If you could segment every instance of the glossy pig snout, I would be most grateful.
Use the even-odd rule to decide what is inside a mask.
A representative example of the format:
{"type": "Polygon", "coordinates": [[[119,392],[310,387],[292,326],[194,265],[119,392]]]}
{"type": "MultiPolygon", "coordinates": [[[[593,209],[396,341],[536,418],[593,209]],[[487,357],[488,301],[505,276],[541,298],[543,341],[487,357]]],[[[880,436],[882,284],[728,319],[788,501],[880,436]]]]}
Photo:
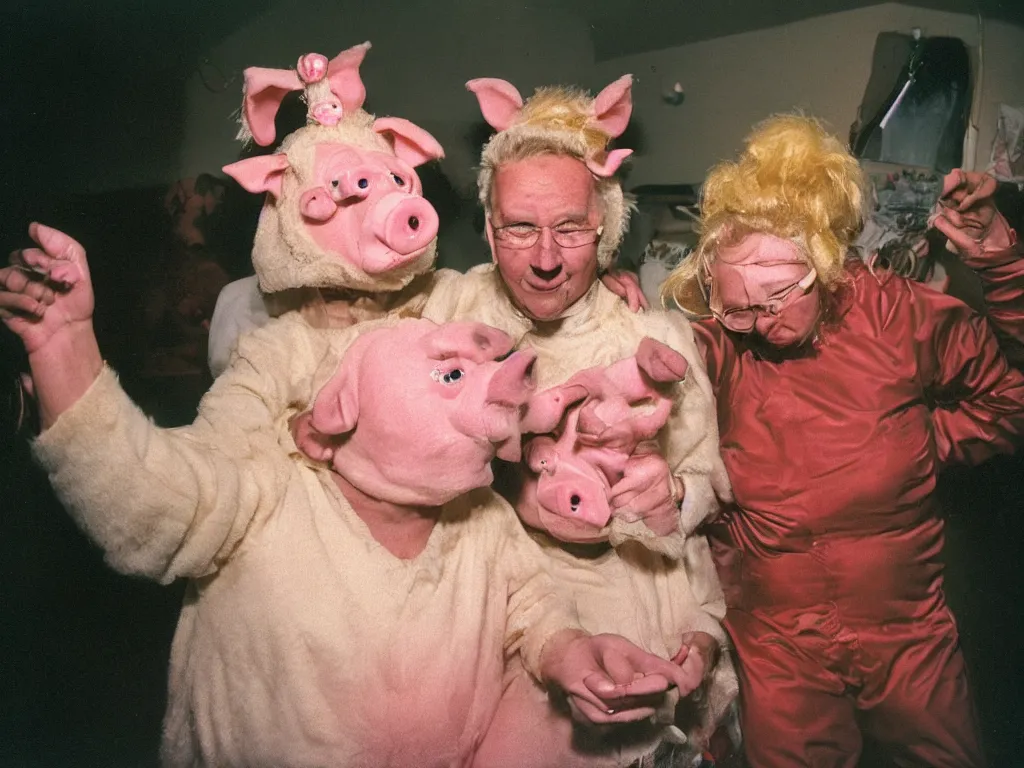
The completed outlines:
{"type": "Polygon", "coordinates": [[[605,487],[587,483],[584,478],[576,478],[572,480],[560,482],[542,477],[539,482],[538,499],[542,506],[562,517],[571,519],[601,528],[607,524],[611,516],[611,510],[608,502],[605,487]]]}
{"type": "Polygon", "coordinates": [[[431,204],[424,198],[403,193],[391,193],[378,200],[370,216],[370,228],[373,235],[385,247],[380,251],[366,257],[363,269],[370,273],[392,269],[416,258],[437,237],[438,225],[438,216],[431,204]]]}

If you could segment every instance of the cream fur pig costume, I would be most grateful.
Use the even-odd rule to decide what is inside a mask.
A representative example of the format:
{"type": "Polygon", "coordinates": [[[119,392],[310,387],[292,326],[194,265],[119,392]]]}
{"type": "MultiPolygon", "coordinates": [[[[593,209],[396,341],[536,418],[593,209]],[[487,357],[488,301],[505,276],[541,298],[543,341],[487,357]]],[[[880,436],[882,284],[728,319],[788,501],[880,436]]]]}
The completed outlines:
{"type": "MultiPolygon", "coordinates": [[[[485,487],[452,499],[459,487],[489,482],[488,456],[469,435],[447,441],[483,456],[453,469],[486,474],[457,479],[428,472],[426,499],[446,502],[421,554],[401,560],[376,541],[323,465],[303,460],[291,440],[282,407],[279,435],[251,434],[234,458],[224,448],[224,435],[213,436],[214,425],[251,417],[245,403],[225,401],[216,387],[204,401],[197,424],[179,431],[156,428],[129,400],[107,367],[83,396],[40,436],[33,447],[66,507],[118,570],[168,582],[180,576],[191,580],[173,646],[162,759],[169,766],[465,766],[481,741],[499,701],[505,654],[518,651],[526,668],[537,674],[543,644],[557,631],[579,625],[539,565],[541,556],[506,503],[485,487]]],[[[347,429],[355,428],[343,462],[339,454],[334,466],[342,472],[379,443],[373,421],[417,385],[401,374],[382,382],[379,369],[413,370],[403,363],[424,345],[395,335],[405,322],[432,325],[420,319],[365,324],[313,412],[336,423],[343,404],[347,429]],[[359,392],[337,377],[369,374],[359,392]],[[372,433],[360,438],[359,423],[369,419],[372,433]],[[366,396],[366,386],[375,391],[377,406],[366,396]]],[[[437,424],[389,445],[391,462],[379,471],[403,470],[412,477],[425,439],[448,434],[439,416],[447,406],[421,400],[409,406],[437,424]]],[[[525,399],[524,363],[515,359],[472,365],[464,353],[459,357],[468,380],[510,369],[505,390],[520,382],[521,395],[501,395],[510,408],[525,399]]],[[[274,337],[307,352],[309,335],[299,322],[283,321],[274,337]]],[[[448,406],[463,414],[483,416],[481,409],[459,399],[448,406]]],[[[354,328],[334,335],[335,348],[344,350],[357,333],[354,328]]],[[[335,368],[336,353],[327,352],[316,380],[335,368]]],[[[251,372],[247,384],[262,389],[258,374],[251,372]]],[[[243,360],[259,347],[243,342],[243,360]]],[[[490,359],[508,350],[498,340],[490,359]]],[[[402,476],[399,490],[418,486],[402,476]]]]}
{"type": "MultiPolygon", "coordinates": [[[[642,339],[651,338],[680,353],[689,367],[685,379],[669,389],[674,405],[657,441],[670,468],[685,488],[678,535],[656,537],[641,523],[613,523],[608,532],[613,548],[572,548],[541,531],[533,532],[546,553],[556,581],[572,590],[584,625],[590,631],[617,631],[651,652],[670,658],[679,651],[684,633],[703,630],[725,646],[728,640],[720,623],[725,613],[724,599],[705,537],[692,534],[698,525],[718,512],[718,496],[729,497],[729,483],[720,457],[714,396],[688,321],[681,314],[652,311],[637,314],[596,279],[583,296],[551,321],[537,321],[517,306],[496,264],[478,266],[457,280],[435,288],[423,311],[432,320],[471,319],[499,328],[536,353],[539,388],[559,386],[583,369],[611,365],[635,354],[642,339]]],[[[514,87],[504,81],[474,80],[467,85],[479,98],[484,116],[498,131],[484,148],[479,179],[481,202],[491,216],[496,173],[502,165],[541,155],[570,156],[586,164],[594,175],[604,212],[597,255],[601,267],[610,264],[628,217],[619,183],[611,176],[629,150],[606,151],[607,141],[623,132],[631,112],[629,76],[615,82],[593,100],[574,90],[542,89],[525,104],[514,87]]],[[[509,687],[480,764],[490,766],[628,765],[640,756],[650,757],[660,741],[679,738],[680,733],[642,732],[632,741],[614,737],[581,749],[572,745],[570,720],[550,706],[543,691],[512,665],[509,671],[509,687]],[[533,748],[538,741],[553,745],[542,754],[533,748]],[[519,732],[511,724],[528,720],[532,725],[519,732]]],[[[722,654],[708,681],[697,715],[687,725],[691,751],[702,747],[737,694],[736,676],[726,654],[722,654]]]]}
{"type": "Polygon", "coordinates": [[[256,276],[231,283],[220,298],[211,323],[209,354],[215,376],[225,368],[240,334],[288,310],[301,309],[313,325],[340,327],[408,308],[413,315],[434,277],[430,271],[436,255],[437,214],[424,197],[414,167],[443,156],[443,149],[429,133],[401,118],[375,118],[361,108],[366,95],[358,69],[371,44],[365,43],[347,49],[330,61],[318,53],[301,56],[294,70],[247,68],[240,137],[268,147],[275,139],[274,117],[286,93],[301,90],[308,106],[307,125],[286,136],[277,152],[236,162],[223,169],[251,193],[268,193],[254,240],[252,255],[256,276]]]}

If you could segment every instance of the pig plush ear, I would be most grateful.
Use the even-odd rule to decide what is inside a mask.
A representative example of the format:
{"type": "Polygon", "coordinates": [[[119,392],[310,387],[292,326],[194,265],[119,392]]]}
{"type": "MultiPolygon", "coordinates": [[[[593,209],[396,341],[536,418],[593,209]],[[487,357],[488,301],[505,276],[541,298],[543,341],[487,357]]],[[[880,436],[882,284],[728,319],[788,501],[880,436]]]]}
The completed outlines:
{"type": "Polygon", "coordinates": [[[523,100],[517,89],[511,84],[504,80],[493,78],[482,78],[472,80],[466,83],[466,87],[475,94],[478,100],[482,115],[488,124],[498,131],[504,130],[511,126],[523,105],[523,100]]]}
{"type": "Polygon", "coordinates": [[[593,103],[590,124],[613,138],[619,136],[625,131],[631,115],[632,107],[631,93],[632,75],[624,75],[606,87],[598,94],[593,103]]]}
{"type": "Polygon", "coordinates": [[[289,92],[303,90],[304,86],[296,72],[292,70],[287,70],[252,67],[244,71],[244,88],[243,117],[255,142],[261,146],[269,146],[274,142],[276,133],[274,121],[279,108],[284,98],[289,92]]]}
{"type": "Polygon", "coordinates": [[[414,168],[432,160],[444,158],[443,148],[431,134],[407,120],[400,118],[389,117],[375,120],[373,130],[387,138],[394,148],[396,156],[414,168]]]}
{"type": "Polygon", "coordinates": [[[652,381],[665,383],[680,381],[684,379],[688,370],[688,362],[683,356],[663,343],[646,336],[640,343],[636,355],[637,365],[652,381]]]}
{"type": "Polygon", "coordinates": [[[311,426],[319,433],[332,436],[348,433],[354,429],[358,420],[359,405],[358,398],[358,365],[354,364],[351,352],[346,355],[334,376],[325,384],[315,399],[312,410],[311,426]]]}
{"type": "Polygon", "coordinates": [[[546,434],[553,432],[561,422],[567,410],[573,405],[587,398],[590,393],[583,385],[575,384],[555,387],[533,395],[528,402],[526,412],[521,422],[521,433],[546,434]]]}
{"type": "Polygon", "coordinates": [[[369,41],[352,47],[342,52],[329,62],[327,72],[330,89],[340,100],[345,114],[358,109],[363,105],[366,95],[365,87],[361,79],[359,68],[367,52],[372,47],[369,41]]]}
{"type": "Polygon", "coordinates": [[[246,190],[253,193],[271,192],[278,199],[281,195],[281,189],[284,172],[290,165],[286,154],[279,153],[269,155],[253,157],[223,167],[223,171],[238,182],[246,190]]]}
{"type": "Polygon", "coordinates": [[[585,161],[588,168],[595,176],[602,178],[608,178],[614,175],[617,171],[626,157],[632,154],[633,149],[616,149],[602,155],[589,157],[585,161]]]}

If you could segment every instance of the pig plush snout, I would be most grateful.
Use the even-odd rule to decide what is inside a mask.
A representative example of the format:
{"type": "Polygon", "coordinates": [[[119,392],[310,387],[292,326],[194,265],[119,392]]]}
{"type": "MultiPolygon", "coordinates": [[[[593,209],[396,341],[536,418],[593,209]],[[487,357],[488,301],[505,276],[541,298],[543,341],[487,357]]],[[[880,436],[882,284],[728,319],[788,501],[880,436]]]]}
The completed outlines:
{"type": "Polygon", "coordinates": [[[396,258],[396,254],[400,257],[416,257],[437,235],[439,223],[437,214],[432,205],[424,198],[395,191],[385,196],[378,201],[370,215],[369,223],[373,235],[384,247],[364,256],[364,269],[371,274],[392,269],[409,259],[396,258]]]}
{"type": "Polygon", "coordinates": [[[599,529],[607,524],[611,516],[611,511],[607,496],[607,488],[596,479],[570,473],[568,477],[561,479],[541,475],[538,485],[538,501],[542,507],[563,517],[587,524],[599,529]]]}
{"type": "Polygon", "coordinates": [[[493,376],[488,386],[486,400],[488,410],[493,413],[487,431],[489,440],[496,445],[496,456],[504,461],[517,462],[521,459],[521,430],[520,425],[521,409],[526,403],[534,388],[533,370],[537,354],[528,348],[514,352],[503,361],[493,376]]]}

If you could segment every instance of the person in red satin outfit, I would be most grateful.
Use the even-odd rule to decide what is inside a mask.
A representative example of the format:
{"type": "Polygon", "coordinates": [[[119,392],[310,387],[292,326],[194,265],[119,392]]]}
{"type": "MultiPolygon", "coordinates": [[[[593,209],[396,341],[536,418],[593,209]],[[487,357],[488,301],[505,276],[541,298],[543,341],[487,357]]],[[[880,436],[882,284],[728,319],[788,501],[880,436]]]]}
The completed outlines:
{"type": "Polygon", "coordinates": [[[691,309],[703,298],[713,317],[696,326],[718,399],[722,449],[737,501],[708,528],[729,606],[726,623],[739,659],[742,721],[747,759],[753,767],[856,766],[867,734],[900,766],[980,766],[983,758],[955,621],[944,599],[941,554],[944,536],[935,494],[937,471],[954,462],[976,463],[1012,448],[1024,427],[1024,376],[1009,365],[1000,340],[1019,358],[1024,333],[1024,254],[990,198],[996,183],[985,175],[956,171],[948,176],[935,225],[987,285],[988,320],[955,299],[889,273],[874,274],[860,261],[845,258],[861,224],[862,172],[845,147],[810,118],[780,115],[756,127],[738,160],[715,167],[704,185],[702,241],[665,284],[662,294],[691,309]]]}

